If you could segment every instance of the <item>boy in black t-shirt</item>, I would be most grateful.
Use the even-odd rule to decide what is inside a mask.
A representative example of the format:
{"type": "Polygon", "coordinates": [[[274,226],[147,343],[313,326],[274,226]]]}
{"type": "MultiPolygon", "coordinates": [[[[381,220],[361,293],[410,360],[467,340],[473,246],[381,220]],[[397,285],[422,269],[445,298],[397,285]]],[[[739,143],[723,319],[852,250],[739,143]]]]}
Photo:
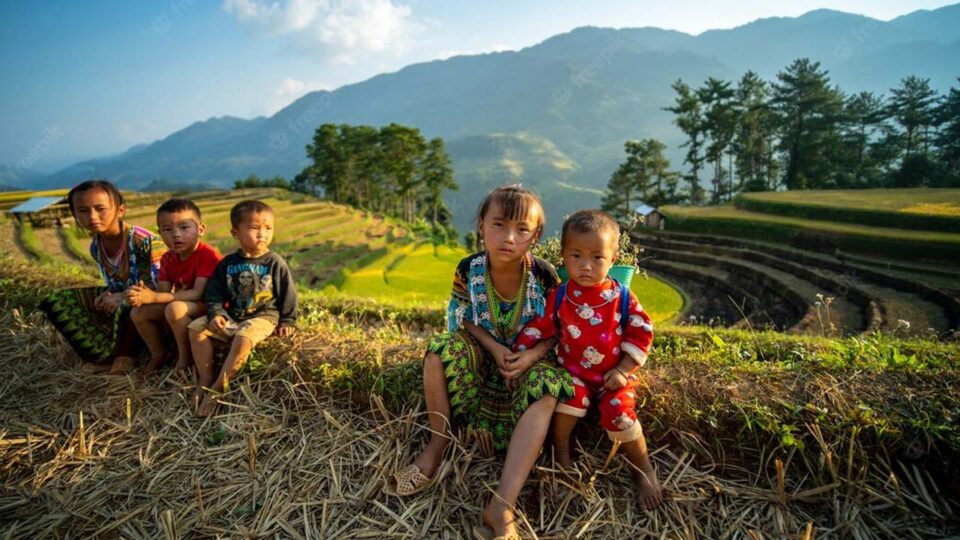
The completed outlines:
{"type": "Polygon", "coordinates": [[[208,314],[193,321],[189,326],[191,348],[198,375],[198,385],[192,397],[199,416],[210,416],[215,411],[216,402],[212,393],[221,392],[241,368],[255,345],[275,332],[281,338],[293,334],[297,316],[297,296],[294,282],[285,260],[269,249],[274,232],[274,212],[268,205],[260,201],[248,200],[239,203],[232,208],[230,215],[233,236],[241,246],[237,251],[223,258],[207,284],[205,298],[208,314]],[[210,338],[232,343],[219,375],[214,380],[213,347],[210,338]]]}

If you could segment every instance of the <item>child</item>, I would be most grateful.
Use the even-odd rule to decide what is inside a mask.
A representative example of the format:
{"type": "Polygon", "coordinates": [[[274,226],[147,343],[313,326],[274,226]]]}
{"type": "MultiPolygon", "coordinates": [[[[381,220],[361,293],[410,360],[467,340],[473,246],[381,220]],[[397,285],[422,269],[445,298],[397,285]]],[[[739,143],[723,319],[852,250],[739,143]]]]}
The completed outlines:
{"type": "Polygon", "coordinates": [[[282,338],[292,334],[297,317],[297,295],[293,278],[283,258],[269,249],[274,232],[274,213],[270,206],[260,201],[246,200],[235,205],[230,211],[231,233],[240,245],[239,249],[221,260],[206,287],[204,296],[208,314],[194,320],[188,326],[192,353],[198,375],[198,384],[193,396],[199,416],[211,416],[217,404],[209,390],[221,393],[241,368],[255,345],[275,332],[282,338]],[[214,381],[213,348],[210,338],[231,343],[230,351],[218,376],[214,381]]]}
{"type": "Polygon", "coordinates": [[[142,351],[143,345],[129,318],[129,306],[125,300],[124,291],[137,284],[155,289],[160,257],[163,253],[163,244],[147,229],[122,222],[126,209],[123,197],[114,184],[104,180],[90,180],[76,186],[66,195],[70,210],[79,226],[93,233],[90,253],[105,282],[105,287],[93,287],[58,291],[45,298],[40,307],[83,361],[98,365],[111,361],[110,374],[119,374],[127,371],[142,351]]]}
{"type": "Polygon", "coordinates": [[[168,351],[163,336],[163,322],[168,322],[178,347],[176,369],[184,369],[190,366],[191,360],[188,326],[192,319],[205,313],[205,306],[202,302],[207,281],[212,275],[221,257],[216,249],[201,241],[205,229],[199,208],[192,201],[184,199],[169,199],[157,209],[157,221],[161,237],[169,250],[161,257],[157,292],[140,284],[130,287],[124,295],[132,307],[131,317],[139,333],[150,351],[151,357],[141,375],[144,379],[167,360],[168,351]]]}
{"type": "Polygon", "coordinates": [[[457,266],[447,314],[447,333],[436,336],[429,344],[423,367],[425,397],[431,431],[430,441],[415,462],[393,475],[391,486],[398,495],[412,495],[430,486],[451,436],[450,422],[477,432],[479,442],[491,442],[495,450],[508,450],[497,492],[483,510],[481,526],[474,533],[484,537],[516,533],[512,508],[541,448],[557,401],[573,397],[572,377],[544,358],[555,342],[549,340],[518,354],[509,350],[521,328],[536,316],[544,314],[546,293],[560,282],[552,265],[531,255],[530,250],[540,237],[544,226],[544,213],[538,196],[518,185],[499,187],[486,196],[477,214],[477,231],[485,250],[465,258],[457,266]]]}
{"type": "Polygon", "coordinates": [[[559,332],[560,345],[557,362],[573,376],[576,394],[556,407],[553,424],[553,438],[556,458],[562,467],[571,467],[570,434],[578,419],[584,416],[592,403],[600,410],[600,421],[611,440],[620,442],[636,471],[641,506],[651,510],[662,503],[659,483],[648,457],[643,433],[634,411],[638,369],[644,365],[653,336],[650,319],[628,288],[606,277],[616,258],[620,231],[615,219],[600,210],[581,210],[570,216],[562,226],[561,247],[564,264],[570,276],[569,282],[551,293],[547,300],[546,314],[536,318],[525,327],[515,346],[519,351],[534,346],[541,340],[551,340],[559,332]]]}

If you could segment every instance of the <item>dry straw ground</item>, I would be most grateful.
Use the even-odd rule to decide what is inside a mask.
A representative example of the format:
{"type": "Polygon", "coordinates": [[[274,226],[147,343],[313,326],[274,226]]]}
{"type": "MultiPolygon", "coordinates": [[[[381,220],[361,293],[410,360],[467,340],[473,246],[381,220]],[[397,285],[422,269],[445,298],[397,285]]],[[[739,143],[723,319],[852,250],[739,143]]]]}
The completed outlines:
{"type": "MultiPolygon", "coordinates": [[[[7,309],[0,314],[0,537],[11,538],[243,538],[459,538],[468,536],[500,472],[499,460],[480,458],[467,440],[452,446],[436,487],[416,497],[403,500],[384,493],[384,479],[397,468],[410,462],[423,439],[425,418],[408,406],[390,408],[374,395],[361,403],[333,394],[320,373],[330,374],[344,362],[387,362],[415,360],[424,342],[418,336],[392,339],[396,347],[382,347],[384,329],[361,328],[338,316],[316,317],[292,347],[268,346],[259,356],[268,365],[235,381],[216,418],[197,420],[185,402],[190,382],[183,376],[167,375],[143,386],[132,379],[84,373],[39,314],[7,309]]],[[[523,534],[532,538],[938,538],[958,534],[956,494],[940,493],[929,472],[912,465],[890,464],[878,455],[867,456],[853,445],[824,440],[812,425],[810,460],[795,452],[758,452],[750,466],[713,465],[698,437],[678,432],[650,443],[668,499],[662,510],[639,511],[623,458],[608,459],[609,443],[587,443],[582,460],[585,478],[577,482],[553,472],[544,456],[519,503],[523,534]]]]}

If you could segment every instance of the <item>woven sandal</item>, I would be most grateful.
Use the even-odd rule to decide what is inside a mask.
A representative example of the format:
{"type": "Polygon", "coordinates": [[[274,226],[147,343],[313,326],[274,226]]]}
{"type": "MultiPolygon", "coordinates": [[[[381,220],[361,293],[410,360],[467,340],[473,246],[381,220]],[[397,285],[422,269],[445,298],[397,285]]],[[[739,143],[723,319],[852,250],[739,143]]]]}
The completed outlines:
{"type": "Polygon", "coordinates": [[[392,475],[395,488],[395,494],[403,497],[412,496],[425,490],[433,484],[433,479],[424,475],[414,463],[392,475]]]}
{"type": "Polygon", "coordinates": [[[472,532],[474,540],[522,540],[522,537],[518,534],[514,532],[507,535],[495,536],[493,531],[489,526],[483,525],[478,526],[474,526],[472,532]]]}

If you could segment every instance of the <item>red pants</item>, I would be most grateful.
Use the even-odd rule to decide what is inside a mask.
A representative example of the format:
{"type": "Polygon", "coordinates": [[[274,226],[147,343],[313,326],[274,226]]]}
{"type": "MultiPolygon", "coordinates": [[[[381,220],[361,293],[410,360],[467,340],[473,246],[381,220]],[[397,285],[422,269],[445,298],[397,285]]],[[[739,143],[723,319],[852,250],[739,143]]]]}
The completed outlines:
{"type": "Polygon", "coordinates": [[[635,389],[637,381],[635,376],[629,378],[627,386],[611,391],[602,387],[596,388],[588,386],[578,378],[574,376],[574,383],[575,393],[574,397],[558,405],[555,412],[581,418],[585,416],[589,407],[594,404],[598,407],[600,414],[600,424],[607,432],[609,438],[614,441],[627,442],[633,441],[642,437],[642,430],[635,411],[636,399],[635,389]]]}

